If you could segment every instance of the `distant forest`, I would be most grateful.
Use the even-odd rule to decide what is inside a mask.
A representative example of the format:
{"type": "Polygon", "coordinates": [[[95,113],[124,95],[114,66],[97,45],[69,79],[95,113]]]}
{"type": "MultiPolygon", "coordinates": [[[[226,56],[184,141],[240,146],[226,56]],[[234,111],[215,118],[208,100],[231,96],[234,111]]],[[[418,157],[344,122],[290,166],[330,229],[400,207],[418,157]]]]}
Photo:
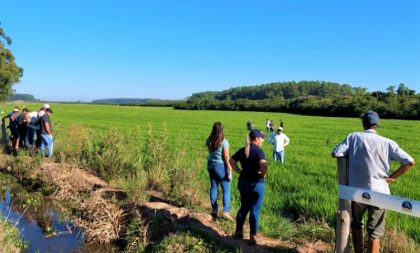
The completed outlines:
{"type": "Polygon", "coordinates": [[[12,101],[21,100],[29,102],[37,102],[41,100],[35,98],[33,95],[29,94],[12,94],[11,96],[7,98],[7,101],[12,101]]]}
{"type": "Polygon", "coordinates": [[[207,91],[194,94],[186,100],[175,105],[175,109],[206,110],[232,110],[286,112],[312,115],[353,117],[369,110],[376,110],[383,118],[420,119],[420,94],[401,83],[397,86],[389,86],[386,91],[378,91],[368,92],[366,88],[357,87],[353,87],[347,84],[319,81],[302,81],[298,82],[292,81],[290,82],[281,82],[265,84],[253,86],[244,86],[232,88],[222,91],[207,91]]]}

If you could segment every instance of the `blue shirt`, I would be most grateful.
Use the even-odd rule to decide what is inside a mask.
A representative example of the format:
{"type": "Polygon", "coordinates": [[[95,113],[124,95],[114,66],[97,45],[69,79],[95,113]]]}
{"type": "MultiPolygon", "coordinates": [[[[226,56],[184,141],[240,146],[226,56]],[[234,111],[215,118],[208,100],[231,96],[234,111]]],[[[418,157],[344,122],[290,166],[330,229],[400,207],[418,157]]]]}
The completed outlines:
{"type": "Polygon", "coordinates": [[[400,164],[404,165],[414,161],[414,159],[398,146],[398,144],[392,140],[378,135],[375,130],[370,129],[363,132],[358,132],[352,133],[344,140],[334,148],[333,153],[334,157],[341,157],[348,156],[349,162],[349,185],[352,186],[366,189],[381,193],[390,194],[388,183],[383,179],[390,176],[391,160],[395,160],[400,162],[400,164]]]}
{"type": "Polygon", "coordinates": [[[225,139],[224,139],[219,147],[219,148],[214,151],[210,151],[209,154],[208,161],[210,161],[218,163],[224,163],[223,156],[223,149],[225,148],[229,148],[229,144],[227,140],[225,139]]]}
{"type": "Polygon", "coordinates": [[[246,158],[245,147],[238,150],[232,157],[233,160],[240,162],[242,169],[240,176],[241,179],[245,179],[250,182],[255,183],[260,182],[264,182],[264,178],[258,173],[260,170],[260,163],[259,165],[260,160],[265,160],[265,153],[258,145],[252,144],[250,146],[249,158],[246,158]]]}

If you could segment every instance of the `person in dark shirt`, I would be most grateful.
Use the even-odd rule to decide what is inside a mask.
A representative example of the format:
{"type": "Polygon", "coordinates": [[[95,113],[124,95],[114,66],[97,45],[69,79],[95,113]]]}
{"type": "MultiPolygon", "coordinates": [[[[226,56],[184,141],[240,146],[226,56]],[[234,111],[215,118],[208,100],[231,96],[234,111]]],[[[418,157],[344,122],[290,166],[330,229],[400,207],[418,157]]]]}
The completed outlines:
{"type": "Polygon", "coordinates": [[[48,151],[47,155],[48,157],[52,157],[53,151],[53,146],[52,127],[50,117],[51,113],[53,113],[52,109],[51,108],[47,108],[46,110],[45,108],[45,113],[40,120],[41,140],[42,140],[41,147],[41,153],[44,158],[45,154],[45,148],[48,147],[48,151]]]}
{"type": "Polygon", "coordinates": [[[247,128],[250,132],[253,128],[252,123],[252,120],[250,119],[248,120],[246,126],[247,124],[247,128]]]}
{"type": "Polygon", "coordinates": [[[261,148],[265,135],[259,130],[256,129],[251,131],[250,130],[248,147],[244,147],[240,149],[231,157],[230,162],[233,169],[240,174],[238,181],[238,187],[240,194],[240,208],[237,215],[236,222],[236,231],[234,237],[237,238],[243,238],[243,227],[247,214],[250,213],[249,221],[250,227],[250,244],[253,245],[257,244],[257,235],[259,223],[259,213],[262,205],[264,193],[264,180],[267,169],[267,163],[264,152],[261,148]],[[241,167],[236,166],[239,161],[241,166],[241,167]]]}
{"type": "Polygon", "coordinates": [[[19,131],[18,130],[19,123],[18,118],[20,110],[19,107],[15,107],[12,112],[3,117],[2,118],[2,126],[4,126],[5,122],[5,118],[9,118],[9,123],[8,127],[10,130],[11,136],[10,134],[10,139],[12,143],[13,152],[16,154],[17,154],[18,146],[19,131]]]}

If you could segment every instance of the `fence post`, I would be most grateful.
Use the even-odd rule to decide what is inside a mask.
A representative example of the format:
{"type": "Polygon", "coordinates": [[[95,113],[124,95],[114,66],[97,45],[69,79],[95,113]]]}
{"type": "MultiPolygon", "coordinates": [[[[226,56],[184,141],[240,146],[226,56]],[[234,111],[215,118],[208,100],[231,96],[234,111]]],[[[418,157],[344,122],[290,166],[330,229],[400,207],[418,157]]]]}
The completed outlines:
{"type": "MultiPolygon", "coordinates": [[[[338,198],[338,208],[336,218],[337,221],[336,226],[336,234],[335,253],[350,253],[350,235],[351,213],[351,201],[346,200],[338,198]]],[[[337,167],[338,183],[342,185],[348,185],[348,161],[347,157],[341,157],[337,159],[337,167]]]]}

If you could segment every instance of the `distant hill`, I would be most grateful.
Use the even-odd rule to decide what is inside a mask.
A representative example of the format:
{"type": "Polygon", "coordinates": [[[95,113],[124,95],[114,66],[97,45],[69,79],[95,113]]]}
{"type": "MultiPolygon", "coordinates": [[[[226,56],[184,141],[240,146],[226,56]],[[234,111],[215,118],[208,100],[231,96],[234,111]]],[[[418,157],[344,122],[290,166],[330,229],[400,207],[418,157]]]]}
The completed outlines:
{"type": "Polygon", "coordinates": [[[318,81],[291,81],[289,82],[280,82],[256,85],[252,86],[240,86],[221,91],[208,91],[195,93],[186,100],[175,105],[175,109],[206,110],[225,110],[258,111],[285,112],[313,115],[338,116],[344,116],[353,117],[369,110],[376,110],[383,118],[389,118],[420,119],[420,94],[401,83],[398,86],[394,85],[389,86],[386,91],[378,91],[368,92],[367,88],[357,87],[353,87],[347,84],[341,84],[332,82],[318,81]]]}
{"type": "Polygon", "coordinates": [[[106,99],[101,99],[93,100],[92,103],[99,104],[129,104],[144,103],[154,99],[148,98],[108,98],[106,99]]]}
{"type": "Polygon", "coordinates": [[[35,98],[33,95],[29,94],[14,94],[7,98],[7,101],[16,101],[18,100],[28,102],[37,102],[41,100],[35,98]]]}
{"type": "Polygon", "coordinates": [[[182,101],[176,100],[164,100],[160,99],[142,98],[109,98],[107,99],[103,99],[93,100],[92,103],[97,104],[111,104],[133,106],[158,106],[167,107],[165,106],[171,107],[175,106],[182,101]]]}

